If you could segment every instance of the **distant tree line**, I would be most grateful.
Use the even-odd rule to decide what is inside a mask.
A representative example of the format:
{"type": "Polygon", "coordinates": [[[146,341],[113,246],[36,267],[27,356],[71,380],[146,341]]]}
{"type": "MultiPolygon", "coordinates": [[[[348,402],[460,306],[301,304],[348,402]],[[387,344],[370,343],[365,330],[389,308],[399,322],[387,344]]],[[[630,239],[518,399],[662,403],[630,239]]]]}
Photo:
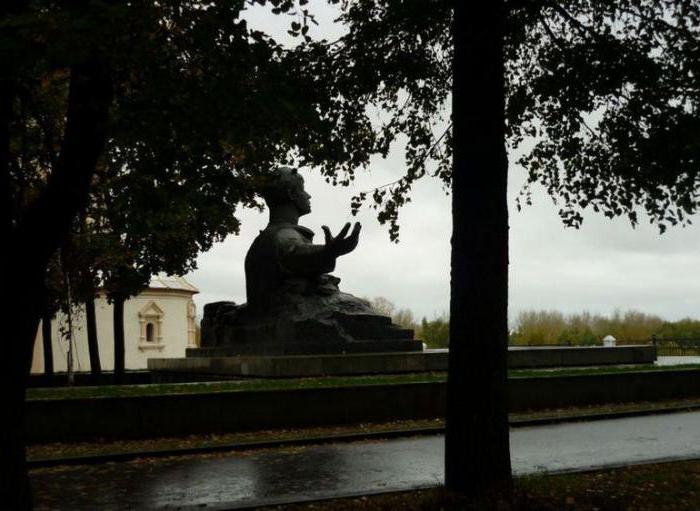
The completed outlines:
{"type": "Polygon", "coordinates": [[[411,310],[407,308],[403,308],[397,309],[393,303],[384,297],[377,297],[369,301],[375,309],[379,312],[392,318],[393,323],[405,328],[414,330],[414,338],[423,342],[430,348],[447,348],[449,344],[449,316],[445,313],[435,316],[431,319],[424,317],[419,321],[411,310]]]}
{"type": "Polygon", "coordinates": [[[680,338],[700,338],[700,320],[687,318],[676,321],[668,321],[658,316],[632,310],[623,312],[618,310],[609,316],[587,312],[566,315],[557,311],[531,310],[519,312],[509,338],[509,343],[513,345],[559,345],[563,344],[580,345],[591,345],[602,344],[603,337],[611,335],[621,342],[646,341],[655,338],[659,339],[680,338]]]}
{"type": "MultiPolygon", "coordinates": [[[[509,345],[601,345],[604,336],[611,335],[619,342],[648,341],[654,338],[658,340],[671,339],[700,339],[700,320],[686,318],[675,321],[668,321],[659,316],[634,310],[622,311],[618,310],[609,315],[597,314],[585,311],[580,313],[568,314],[553,310],[528,310],[519,312],[509,336],[509,345]]],[[[369,300],[377,311],[390,317],[394,323],[404,328],[413,329],[415,338],[422,341],[430,348],[449,348],[449,316],[445,313],[436,315],[431,319],[424,317],[417,319],[412,310],[405,308],[398,308],[389,300],[382,296],[369,300]]]]}

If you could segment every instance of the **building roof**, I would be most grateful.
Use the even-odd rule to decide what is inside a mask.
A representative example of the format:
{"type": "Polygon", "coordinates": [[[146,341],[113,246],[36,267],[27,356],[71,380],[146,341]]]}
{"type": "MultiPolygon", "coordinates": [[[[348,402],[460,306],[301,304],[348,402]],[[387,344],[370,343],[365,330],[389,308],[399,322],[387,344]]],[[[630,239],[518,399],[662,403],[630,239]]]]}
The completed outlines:
{"type": "Polygon", "coordinates": [[[193,293],[199,293],[198,289],[181,276],[176,276],[156,275],[151,278],[149,289],[168,289],[186,291],[193,293]]]}

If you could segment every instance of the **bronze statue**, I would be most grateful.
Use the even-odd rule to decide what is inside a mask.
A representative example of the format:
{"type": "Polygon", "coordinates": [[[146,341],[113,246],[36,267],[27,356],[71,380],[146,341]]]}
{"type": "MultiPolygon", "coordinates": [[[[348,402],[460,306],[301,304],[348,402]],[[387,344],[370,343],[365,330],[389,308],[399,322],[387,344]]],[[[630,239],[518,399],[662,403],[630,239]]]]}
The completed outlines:
{"type": "Polygon", "coordinates": [[[336,236],[324,225],[324,244],[312,244],[314,233],[308,228],[298,225],[299,218],[311,211],[308,193],[304,189],[303,178],[293,169],[284,167],[277,170],[261,192],[270,212],[270,223],[256,238],[248,251],[245,262],[247,304],[237,305],[232,302],[219,302],[205,305],[202,323],[202,347],[229,355],[248,354],[295,354],[394,351],[416,351],[422,349],[422,343],[413,339],[413,332],[393,325],[390,319],[375,312],[367,301],[342,292],[338,289],[339,279],[331,274],[337,258],[354,250],[358,243],[361,227],[359,223],[345,225],[336,236]]]}
{"type": "Polygon", "coordinates": [[[268,226],[257,236],[247,254],[245,262],[246,286],[249,311],[254,314],[263,314],[279,304],[280,300],[288,293],[307,295],[316,293],[327,295],[337,292],[338,279],[327,274],[335,269],[335,259],[354,250],[358,243],[361,226],[356,222],[349,236],[350,223],[346,224],[337,236],[333,237],[328,227],[324,226],[325,244],[316,246],[312,243],[314,232],[298,224],[299,217],[311,212],[309,193],[305,193],[303,179],[294,169],[282,168],[277,172],[277,177],[267,185],[262,194],[269,208],[270,220],[268,226]]]}

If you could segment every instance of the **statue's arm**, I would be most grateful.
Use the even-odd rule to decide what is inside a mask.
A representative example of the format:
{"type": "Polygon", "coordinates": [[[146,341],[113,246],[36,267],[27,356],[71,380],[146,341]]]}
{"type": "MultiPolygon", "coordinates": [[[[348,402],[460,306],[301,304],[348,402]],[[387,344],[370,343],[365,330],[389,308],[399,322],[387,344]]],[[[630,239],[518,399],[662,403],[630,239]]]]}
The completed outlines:
{"type": "Polygon", "coordinates": [[[308,276],[315,276],[334,271],[335,265],[335,257],[328,253],[323,245],[294,245],[282,256],[280,262],[283,270],[295,275],[308,276]]]}
{"type": "Polygon", "coordinates": [[[323,245],[316,245],[311,243],[295,232],[293,233],[280,233],[279,244],[279,259],[281,267],[284,271],[294,275],[307,276],[314,276],[333,271],[335,267],[336,256],[323,245]]]}
{"type": "Polygon", "coordinates": [[[316,245],[311,243],[294,229],[287,229],[279,233],[280,261],[282,269],[294,274],[306,276],[313,276],[334,271],[336,258],[352,251],[357,246],[361,224],[356,223],[351,233],[347,234],[351,224],[347,223],[336,237],[332,236],[329,229],[324,225],[323,229],[325,238],[325,245],[316,245]]]}

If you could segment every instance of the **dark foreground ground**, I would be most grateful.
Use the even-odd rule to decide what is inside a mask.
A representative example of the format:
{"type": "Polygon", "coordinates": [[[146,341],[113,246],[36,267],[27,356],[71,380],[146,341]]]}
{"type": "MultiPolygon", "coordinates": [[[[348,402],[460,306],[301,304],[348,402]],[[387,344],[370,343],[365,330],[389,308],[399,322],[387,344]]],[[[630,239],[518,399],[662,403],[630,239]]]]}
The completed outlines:
{"type": "Polygon", "coordinates": [[[547,511],[572,510],[587,511],[628,510],[651,511],[695,511],[700,509],[700,461],[688,461],[645,465],[579,474],[527,476],[516,479],[513,502],[507,506],[504,501],[477,506],[450,495],[442,489],[433,489],[301,504],[266,507],[265,511],[429,511],[453,511],[475,509],[502,509],[512,511],[547,511]]]}

